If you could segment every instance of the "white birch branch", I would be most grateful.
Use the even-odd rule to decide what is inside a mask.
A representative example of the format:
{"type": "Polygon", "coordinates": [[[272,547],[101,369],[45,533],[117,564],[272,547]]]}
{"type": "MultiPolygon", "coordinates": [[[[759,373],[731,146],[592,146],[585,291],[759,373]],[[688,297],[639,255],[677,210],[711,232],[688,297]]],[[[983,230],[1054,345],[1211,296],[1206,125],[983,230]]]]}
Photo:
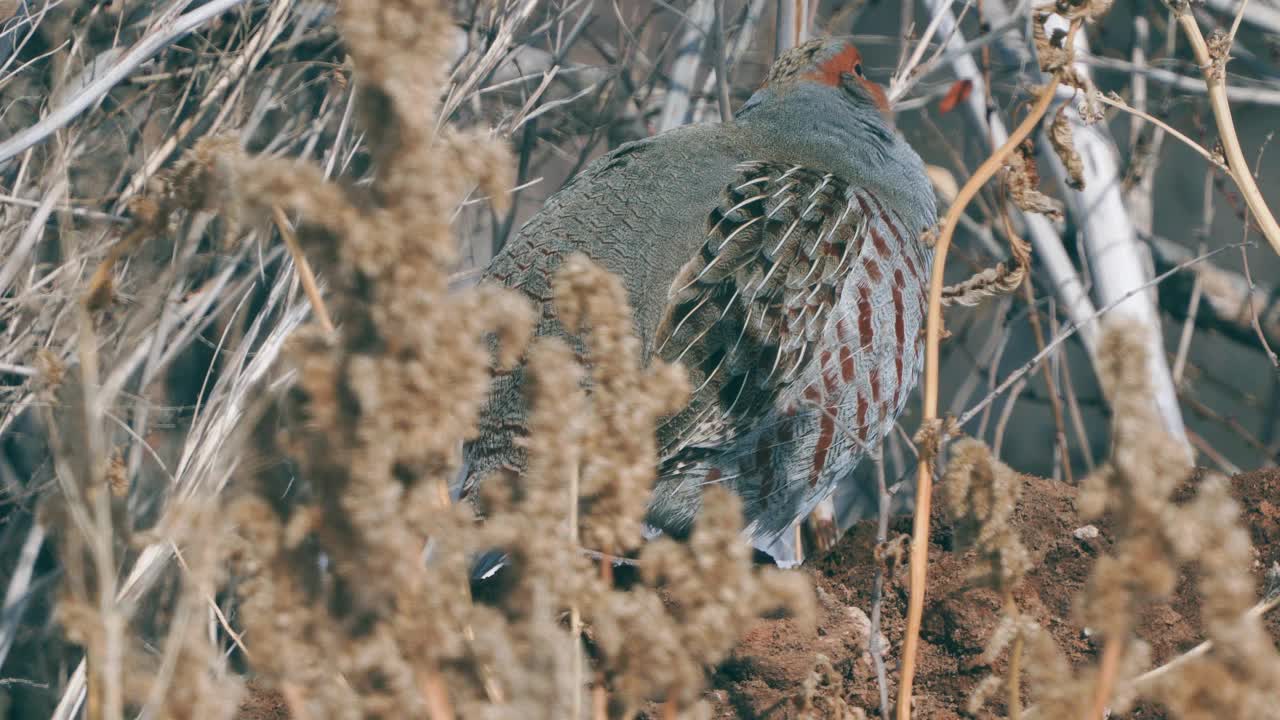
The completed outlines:
{"type": "MultiPolygon", "coordinates": [[[[1121,194],[1122,176],[1118,161],[1118,151],[1105,123],[1086,124],[1075,105],[1069,103],[1064,113],[1073,133],[1073,144],[1083,163],[1084,186],[1080,191],[1069,187],[1066,168],[1059,162],[1045,136],[1040,140],[1082,235],[1098,303],[1105,306],[1125,297],[1111,312],[1132,318],[1147,329],[1146,343],[1153,401],[1167,431],[1182,444],[1186,453],[1192,456],[1164,347],[1159,312],[1152,292],[1130,294],[1133,289],[1145,285],[1152,276],[1149,256],[1139,240],[1121,194]]],[[[1088,56],[1088,37],[1081,34],[1076,37],[1075,48],[1078,57],[1088,56]]],[[[1074,67],[1081,76],[1089,78],[1087,63],[1077,60],[1074,67]]]]}
{"type": "Polygon", "coordinates": [[[810,25],[816,6],[815,0],[777,0],[775,31],[775,58],[787,50],[811,38],[810,25]]]}
{"type": "Polygon", "coordinates": [[[681,38],[677,56],[672,65],[668,90],[657,127],[658,133],[686,124],[691,103],[690,94],[695,82],[704,44],[711,31],[715,13],[715,0],[697,0],[688,13],[688,22],[681,38]]]}

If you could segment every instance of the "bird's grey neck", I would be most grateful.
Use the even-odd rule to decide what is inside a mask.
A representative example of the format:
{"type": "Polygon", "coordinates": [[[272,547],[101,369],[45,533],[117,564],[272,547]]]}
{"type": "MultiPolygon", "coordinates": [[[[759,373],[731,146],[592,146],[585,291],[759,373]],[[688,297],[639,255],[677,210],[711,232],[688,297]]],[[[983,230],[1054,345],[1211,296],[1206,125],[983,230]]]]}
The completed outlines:
{"type": "Polygon", "coordinates": [[[764,146],[777,149],[783,159],[834,174],[850,183],[872,190],[898,208],[909,209],[907,220],[919,231],[936,223],[935,199],[920,158],[905,140],[891,127],[876,106],[847,96],[840,90],[814,84],[802,84],[777,93],[769,87],[758,91],[740,111],[736,122],[745,129],[761,133],[764,146]]]}

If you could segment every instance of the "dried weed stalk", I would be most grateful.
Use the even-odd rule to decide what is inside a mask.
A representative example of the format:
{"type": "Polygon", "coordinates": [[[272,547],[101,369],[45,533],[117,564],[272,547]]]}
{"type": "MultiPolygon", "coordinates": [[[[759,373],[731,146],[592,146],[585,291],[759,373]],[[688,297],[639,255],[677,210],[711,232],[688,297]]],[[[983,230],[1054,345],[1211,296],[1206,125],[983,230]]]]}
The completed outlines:
{"type": "MultiPolygon", "coordinates": [[[[953,445],[945,476],[946,505],[957,524],[963,542],[972,543],[980,561],[975,570],[975,579],[997,591],[1002,596],[1002,611],[999,623],[978,661],[991,665],[1006,649],[1010,649],[1009,671],[1004,683],[1010,718],[1019,718],[1021,714],[1020,674],[1023,661],[1023,647],[1028,637],[1043,631],[1031,619],[1021,613],[1014,598],[1014,591],[1031,567],[1030,555],[1010,523],[1022,491],[1021,478],[1012,469],[995,459],[987,446],[979,440],[966,437],[953,445]]],[[[1003,683],[993,676],[980,683],[970,697],[968,711],[976,714],[986,702],[991,693],[1003,683]]]]}
{"type": "Polygon", "coordinates": [[[68,579],[59,586],[54,615],[68,641],[83,648],[87,662],[87,711],[90,717],[118,718],[141,711],[154,716],[181,718],[233,718],[244,685],[228,666],[223,651],[203,620],[214,591],[224,574],[220,564],[228,528],[211,493],[199,493],[171,506],[152,531],[133,535],[124,514],[124,497],[119,493],[115,457],[97,463],[88,443],[94,422],[83,386],[83,374],[44,388],[46,421],[62,493],[49,495],[41,505],[39,521],[46,527],[58,528],[58,553],[68,579]],[[149,600],[148,605],[118,599],[112,559],[130,556],[139,546],[158,541],[172,544],[183,559],[183,573],[168,592],[149,600]]]}
{"type": "Polygon", "coordinates": [[[1272,691],[1280,681],[1280,656],[1263,630],[1260,613],[1249,612],[1257,596],[1249,570],[1253,558],[1246,530],[1240,526],[1238,505],[1229,496],[1226,478],[1211,475],[1200,483],[1194,500],[1180,506],[1172,501],[1175,489],[1190,478],[1191,468],[1147,401],[1150,392],[1140,328],[1126,319],[1110,321],[1103,330],[1099,348],[1102,385],[1114,410],[1111,460],[1084,481],[1080,498],[1081,513],[1087,520],[1108,512],[1117,530],[1114,554],[1099,559],[1085,591],[1076,601],[1082,623],[1104,639],[1100,665],[1077,673],[1044,631],[1027,633],[1027,675],[1037,704],[1034,717],[1050,720],[1089,717],[1125,712],[1141,696],[1161,703],[1179,718],[1277,717],[1272,691]],[[1188,565],[1196,570],[1203,606],[1204,625],[1212,642],[1208,650],[1139,687],[1133,680],[1148,662],[1149,646],[1132,634],[1137,613],[1146,604],[1171,595],[1180,571],[1188,565]]]}
{"type": "MultiPolygon", "coordinates": [[[[131,199],[128,205],[130,224],[111,247],[90,278],[84,300],[90,310],[99,311],[108,307],[115,298],[113,272],[120,261],[147,240],[165,236],[176,213],[180,211],[192,212],[233,208],[234,204],[227,201],[228,184],[217,172],[217,159],[224,154],[234,152],[237,147],[235,140],[227,137],[205,137],[169,170],[152,179],[148,194],[131,199]]],[[[236,225],[234,217],[229,219],[228,229],[236,225]]]]}
{"type": "Polygon", "coordinates": [[[596,409],[595,420],[587,429],[581,490],[584,500],[582,538],[585,545],[611,554],[631,551],[639,546],[644,513],[652,486],[657,458],[656,440],[652,429],[657,418],[678,410],[687,400],[689,388],[682,368],[655,359],[646,370],[640,367],[640,343],[633,331],[631,313],[623,284],[579,255],[569,258],[555,279],[558,317],[571,332],[589,325],[592,329],[587,345],[592,359],[592,392],[596,409]]]}
{"type": "MultiPolygon", "coordinates": [[[[1055,91],[1069,73],[1073,36],[1085,19],[1091,19],[1093,10],[1103,11],[1108,3],[1095,0],[1060,9],[1072,19],[1069,28],[1061,37],[1048,40],[1044,26],[1045,14],[1037,13],[1033,24],[1043,72],[1051,73],[1051,80],[1040,92],[1034,104],[1003,145],[982,163],[956,196],[941,223],[934,248],[935,256],[929,287],[926,322],[923,382],[923,408],[920,434],[931,434],[937,422],[939,347],[942,331],[941,299],[947,255],[957,226],[965,208],[981,189],[1009,160],[1043,118],[1053,100],[1055,91]],[[1047,54],[1050,48],[1061,49],[1061,61],[1053,61],[1047,54]]],[[[917,472],[915,516],[913,522],[909,596],[896,715],[899,720],[909,720],[927,581],[928,529],[933,476],[931,448],[922,447],[917,472]]]]}
{"type": "Polygon", "coordinates": [[[86,285],[79,374],[67,373],[50,353],[46,406],[69,408],[66,432],[47,418],[63,494],[42,510],[46,526],[70,528],[58,542],[66,575],[57,613],[69,639],[87,648],[89,716],[113,719],[137,708],[161,717],[232,717],[243,685],[229,668],[223,644],[229,636],[261,685],[279,687],[297,717],[557,718],[583,716],[588,682],[608,693],[608,714],[631,718],[646,701],[663,699],[674,712],[695,706],[709,667],[724,657],[759,613],[786,607],[812,623],[812,596],[803,576],[755,569],[741,534],[741,506],[728,492],[709,491],[703,516],[686,544],[666,540],[643,547],[639,582],[621,589],[589,562],[582,545],[619,555],[641,547],[641,523],[656,469],[655,419],[679,409],[689,390],[682,370],[659,362],[643,368],[621,282],[580,256],[568,259],[555,284],[559,315],[578,338],[530,340],[534,317],[527,299],[492,286],[451,294],[448,275],[458,256],[450,221],[473,186],[498,199],[513,182],[507,150],[485,133],[459,130],[438,120],[454,22],[434,0],[387,0],[340,5],[338,20],[360,83],[356,101],[376,179],[367,187],[345,188],[310,164],[249,155],[232,138],[204,138],[133,207],[131,223],[86,285]],[[118,601],[120,557],[133,552],[120,496],[130,471],[103,433],[92,329],[126,301],[112,287],[127,255],[186,215],[198,241],[215,211],[227,235],[281,221],[285,211],[297,216],[296,241],[327,281],[338,332],[307,326],[290,339],[275,387],[245,430],[251,457],[238,468],[207,469],[220,450],[182,459],[208,473],[236,474],[240,482],[223,498],[212,481],[181,486],[153,531],[132,539],[174,549],[187,576],[142,613],[137,600],[118,601]],[[523,360],[528,371],[531,414],[525,474],[490,478],[481,488],[488,521],[479,524],[468,506],[451,504],[447,490],[487,395],[493,365],[508,369],[523,360]],[[500,548],[512,559],[501,586],[479,601],[470,597],[469,567],[477,552],[500,548]],[[231,586],[238,601],[234,628],[212,604],[216,590],[231,586]],[[216,635],[205,621],[216,615],[223,625],[216,635]]]}
{"type": "Polygon", "coordinates": [[[286,355],[298,378],[287,399],[260,420],[254,436],[262,463],[249,490],[231,502],[243,542],[234,563],[242,576],[242,618],[251,646],[271,649],[254,654],[253,668],[268,679],[297,689],[313,716],[422,715],[489,699],[496,686],[484,657],[553,651],[554,614],[547,607],[501,648],[471,630],[480,626],[467,593],[467,556],[479,548],[467,509],[449,504],[446,488],[463,438],[475,422],[488,385],[486,333],[498,335],[498,364],[511,366],[528,339],[532,317],[526,302],[492,288],[455,296],[445,293],[455,250],[447,219],[475,182],[494,194],[509,182],[503,149],[477,134],[437,133],[432,114],[442,83],[451,17],[433,2],[403,2],[341,8],[340,20],[353,61],[365,84],[358,102],[379,171],[372,195],[363,208],[313,167],[265,159],[223,156],[234,201],[247,217],[264,216],[276,205],[299,212],[298,240],[330,282],[342,328],[335,338],[311,326],[296,335],[286,355]]]}
{"type": "Polygon", "coordinates": [[[567,328],[590,328],[581,336],[593,359],[589,396],[583,391],[572,348],[558,338],[539,338],[528,354],[530,414],[526,473],[520,478],[501,473],[481,483],[486,520],[478,531],[485,546],[502,548],[510,555],[514,577],[499,603],[509,623],[529,615],[528,607],[539,597],[558,609],[575,608],[584,621],[616,716],[631,717],[646,700],[664,698],[674,708],[693,707],[705,682],[705,669],[726,657],[751,619],[783,607],[797,614],[803,623],[812,623],[812,596],[806,583],[798,575],[753,567],[750,547],[741,541],[741,507],[736,496],[717,488],[708,489],[700,518],[687,543],[663,539],[646,545],[640,554],[641,582],[625,591],[613,588],[607,577],[596,574],[573,539],[578,535],[611,551],[635,547],[656,464],[653,427],[658,416],[676,409],[688,392],[682,369],[659,363],[642,370],[625,294],[618,279],[580,256],[570,256],[555,280],[557,311],[567,328]]]}
{"type": "Polygon", "coordinates": [[[1040,189],[1040,179],[1034,155],[1034,144],[1029,140],[1019,145],[1005,160],[1005,180],[1010,194],[1010,198],[1018,208],[1026,212],[1042,214],[1051,219],[1059,221],[1063,218],[1062,206],[1061,202],[1044,194],[1040,189]]]}
{"type": "MultiPolygon", "coordinates": [[[[1104,331],[1101,353],[1104,363],[1103,383],[1115,409],[1112,460],[1086,481],[1080,498],[1083,512],[1096,515],[1105,509],[1115,514],[1122,532],[1113,557],[1101,559],[1090,584],[1092,589],[1082,609],[1085,622],[1106,634],[1108,643],[1128,632],[1135,601],[1170,594],[1182,565],[1195,567],[1205,629],[1213,644],[1209,652],[1185,664],[1143,692],[1182,718],[1277,717],[1273,688],[1280,686],[1280,656],[1263,629],[1260,616],[1248,611],[1256,600],[1256,588],[1249,569],[1254,559],[1247,532],[1239,523],[1239,507],[1229,494],[1226,479],[1213,473],[1200,482],[1195,498],[1185,505],[1172,504],[1173,490],[1190,477],[1190,469],[1148,404],[1149,386],[1138,330],[1123,323],[1114,323],[1104,331]]],[[[1123,708],[1124,696],[1112,704],[1123,708]]]]}
{"type": "Polygon", "coordinates": [[[1127,710],[1140,697],[1163,703],[1177,717],[1275,717],[1277,712],[1271,694],[1280,682],[1280,656],[1262,627],[1260,612],[1250,611],[1257,596],[1249,569],[1254,557],[1226,479],[1214,474],[1200,482],[1195,500],[1177,506],[1171,498],[1192,470],[1147,401],[1149,391],[1139,330],[1128,320],[1116,320],[1103,329],[1100,349],[1103,387],[1115,411],[1111,460],[1084,481],[1079,505],[1085,519],[1097,518],[1106,510],[1115,519],[1117,539],[1114,554],[1100,559],[1078,604],[1080,620],[1104,641],[1100,665],[1076,671],[1046,630],[1019,612],[1011,592],[1031,567],[1028,553],[1009,523],[1019,497],[1019,476],[993,458],[986,445],[967,438],[953,446],[946,474],[946,501],[963,537],[971,538],[979,558],[977,578],[1005,595],[1004,611],[981,657],[988,665],[1010,647],[1010,673],[1004,681],[994,675],[978,684],[969,700],[969,714],[977,714],[1003,684],[1010,717],[1020,717],[1019,676],[1024,675],[1037,704],[1026,713],[1040,720],[1076,720],[1084,709],[1090,718],[1127,710]],[[1185,565],[1197,570],[1209,650],[1181,660],[1140,684],[1132,682],[1150,661],[1148,644],[1132,637],[1135,616],[1142,605],[1169,597],[1185,565]]]}
{"type": "Polygon", "coordinates": [[[842,674],[836,670],[828,658],[820,653],[815,659],[815,667],[802,684],[801,693],[794,699],[797,720],[866,720],[867,715],[862,709],[850,706],[844,699],[844,682],[842,674]]]}
{"type": "Polygon", "coordinates": [[[1114,554],[1100,558],[1084,593],[1076,600],[1079,619],[1105,642],[1098,667],[1075,671],[1046,631],[1018,612],[1012,590],[1030,568],[1028,554],[1009,523],[1020,493],[1017,475],[994,459],[982,442],[966,439],[955,444],[946,476],[947,500],[963,534],[972,536],[979,558],[977,577],[1004,594],[1002,617],[981,658],[987,664],[1012,645],[1007,681],[992,677],[979,684],[970,698],[969,712],[976,714],[1002,684],[1006,687],[1009,718],[1021,716],[1018,682],[1023,667],[1037,706],[1028,714],[1044,720],[1090,717],[1126,712],[1139,695],[1162,703],[1180,718],[1276,717],[1273,690],[1280,681],[1280,657],[1261,624],[1261,614],[1249,611],[1257,596],[1249,570],[1254,556],[1225,478],[1212,475],[1200,483],[1195,499],[1181,506],[1172,502],[1175,489],[1189,479],[1192,469],[1148,403],[1149,390],[1140,330],[1128,320],[1117,320],[1104,327],[1100,349],[1103,387],[1114,410],[1111,460],[1084,481],[1080,499],[1081,515],[1090,520],[1107,511],[1117,528],[1114,554]],[[1187,565],[1197,572],[1209,649],[1139,687],[1133,680],[1149,661],[1149,647],[1132,634],[1137,614],[1145,604],[1171,596],[1180,571],[1187,565]]]}

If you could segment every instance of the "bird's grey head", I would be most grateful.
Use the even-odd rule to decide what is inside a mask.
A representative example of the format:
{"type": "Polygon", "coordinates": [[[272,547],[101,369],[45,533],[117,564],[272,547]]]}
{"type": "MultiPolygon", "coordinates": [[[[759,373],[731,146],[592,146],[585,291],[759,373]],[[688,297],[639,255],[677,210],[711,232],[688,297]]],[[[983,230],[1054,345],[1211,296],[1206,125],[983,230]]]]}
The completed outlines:
{"type": "Polygon", "coordinates": [[[801,83],[821,85],[837,91],[853,104],[874,107],[891,123],[890,109],[884,89],[866,76],[860,51],[851,42],[834,39],[818,39],[801,44],[782,54],[772,66],[761,90],[782,93],[801,83]]]}
{"type": "Polygon", "coordinates": [[[779,149],[781,157],[771,159],[796,162],[837,174],[846,180],[881,190],[885,195],[916,211],[913,221],[919,231],[936,223],[935,199],[920,158],[895,129],[884,88],[866,76],[860,51],[849,41],[836,39],[806,41],[778,57],[763,84],[739,110],[737,124],[761,134],[761,146],[779,149]]]}

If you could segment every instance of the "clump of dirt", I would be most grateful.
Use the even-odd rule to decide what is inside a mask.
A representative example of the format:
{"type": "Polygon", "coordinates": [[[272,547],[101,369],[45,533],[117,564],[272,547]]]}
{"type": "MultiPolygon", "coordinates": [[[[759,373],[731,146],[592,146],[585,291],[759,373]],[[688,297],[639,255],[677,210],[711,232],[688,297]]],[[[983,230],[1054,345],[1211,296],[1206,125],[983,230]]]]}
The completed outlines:
{"type": "MultiPolygon", "coordinates": [[[[880,701],[874,665],[866,652],[875,561],[875,520],[859,523],[830,553],[810,567],[822,606],[816,632],[804,633],[788,620],[761,620],[716,673],[708,696],[716,718],[787,718],[796,716],[794,697],[815,666],[815,657],[821,653],[843,677],[844,700],[874,716],[880,701]]],[[[940,720],[963,717],[969,693],[993,670],[1003,675],[1007,661],[1003,656],[994,668],[982,665],[978,658],[1000,615],[1000,598],[990,589],[974,587],[969,579],[975,562],[971,552],[955,552],[951,524],[940,511],[932,519],[929,578],[913,716],[940,720]]],[[[1105,521],[1091,526],[1077,521],[1076,489],[1064,483],[1026,476],[1026,487],[1012,523],[1033,555],[1034,569],[1014,593],[1019,607],[1051,633],[1066,656],[1075,664],[1094,663],[1100,648],[1073,618],[1072,603],[1083,588],[1098,556],[1111,550],[1113,531],[1105,521]]],[[[1254,571],[1260,593],[1267,585],[1266,570],[1280,559],[1280,471],[1266,470],[1236,476],[1231,484],[1255,548],[1254,571]]],[[[1197,596],[1190,575],[1183,573],[1176,596],[1169,602],[1149,606],[1139,619],[1138,632],[1151,645],[1155,664],[1162,664],[1203,641],[1197,596]]],[[[904,567],[885,584],[882,634],[892,642],[884,659],[891,684],[895,680],[908,596],[904,567]]],[[[1140,704],[1131,716],[1146,718],[1166,717],[1160,708],[1140,704]]],[[[891,523],[890,535],[910,533],[910,518],[902,517],[891,523]]],[[[1280,613],[1271,613],[1266,625],[1273,638],[1280,638],[1280,613]]],[[[1196,481],[1194,477],[1181,494],[1188,497],[1196,481]]]]}
{"type": "Polygon", "coordinates": [[[247,686],[245,695],[237,714],[237,720],[287,720],[291,717],[287,703],[280,693],[272,689],[264,687],[251,681],[247,686]]]}

